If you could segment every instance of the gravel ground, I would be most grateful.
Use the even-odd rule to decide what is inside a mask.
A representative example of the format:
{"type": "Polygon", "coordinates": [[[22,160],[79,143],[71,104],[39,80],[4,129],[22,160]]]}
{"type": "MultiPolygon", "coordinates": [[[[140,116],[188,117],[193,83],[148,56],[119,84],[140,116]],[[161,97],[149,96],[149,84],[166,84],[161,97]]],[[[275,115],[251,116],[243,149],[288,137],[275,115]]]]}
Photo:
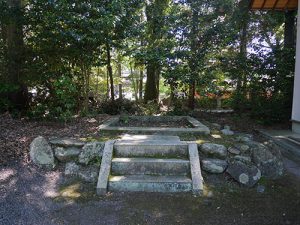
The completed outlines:
{"type": "Polygon", "coordinates": [[[212,181],[208,181],[205,196],[198,198],[188,194],[181,194],[173,195],[167,194],[133,193],[113,193],[101,198],[96,196],[94,192],[96,186],[84,185],[75,181],[68,183],[63,177],[62,173],[58,171],[45,171],[24,163],[18,163],[0,168],[0,225],[13,225],[26,224],[31,225],[78,224],[82,225],[101,224],[126,224],[130,225],[141,224],[200,224],[231,225],[238,224],[255,225],[300,224],[300,179],[288,174],[278,181],[264,183],[267,190],[263,193],[257,193],[255,189],[248,189],[235,186],[226,186],[213,185],[212,181]]]}

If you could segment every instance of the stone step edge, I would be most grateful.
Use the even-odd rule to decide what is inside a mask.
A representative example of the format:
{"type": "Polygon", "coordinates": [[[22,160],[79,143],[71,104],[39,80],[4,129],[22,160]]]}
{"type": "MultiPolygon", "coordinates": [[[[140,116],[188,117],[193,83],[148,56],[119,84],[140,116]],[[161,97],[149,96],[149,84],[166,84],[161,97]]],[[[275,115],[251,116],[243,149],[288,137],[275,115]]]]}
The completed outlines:
{"type": "Polygon", "coordinates": [[[115,146],[187,146],[187,144],[186,142],[178,141],[173,141],[155,140],[150,140],[146,141],[144,140],[138,141],[126,140],[122,140],[120,141],[116,141],[114,145],[115,146]]]}
{"type": "Polygon", "coordinates": [[[126,182],[145,183],[192,183],[192,179],[186,176],[163,176],[143,175],[123,175],[121,176],[112,176],[109,178],[109,182],[126,182]]]}
{"type": "Polygon", "coordinates": [[[142,162],[149,163],[189,163],[190,161],[186,159],[170,158],[160,158],[142,157],[117,157],[112,159],[112,163],[116,162],[121,163],[144,163],[142,162]]]}

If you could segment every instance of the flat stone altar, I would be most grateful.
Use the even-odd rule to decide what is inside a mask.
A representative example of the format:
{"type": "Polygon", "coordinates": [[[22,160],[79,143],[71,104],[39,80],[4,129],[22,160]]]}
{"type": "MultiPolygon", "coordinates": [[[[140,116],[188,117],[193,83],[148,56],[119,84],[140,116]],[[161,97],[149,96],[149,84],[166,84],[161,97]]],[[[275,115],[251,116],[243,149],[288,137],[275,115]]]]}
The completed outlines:
{"type": "Polygon", "coordinates": [[[135,134],[143,133],[152,134],[181,134],[185,133],[210,134],[210,129],[206,126],[194,118],[189,116],[126,116],[125,119],[130,120],[141,121],[141,125],[145,121],[149,122],[153,122],[153,127],[135,126],[117,126],[122,118],[121,116],[116,116],[111,118],[98,127],[100,131],[114,131],[127,132],[135,134]],[[181,121],[184,120],[188,123],[189,127],[167,127],[155,126],[155,123],[159,123],[166,122],[166,123],[171,122],[181,121]]]}

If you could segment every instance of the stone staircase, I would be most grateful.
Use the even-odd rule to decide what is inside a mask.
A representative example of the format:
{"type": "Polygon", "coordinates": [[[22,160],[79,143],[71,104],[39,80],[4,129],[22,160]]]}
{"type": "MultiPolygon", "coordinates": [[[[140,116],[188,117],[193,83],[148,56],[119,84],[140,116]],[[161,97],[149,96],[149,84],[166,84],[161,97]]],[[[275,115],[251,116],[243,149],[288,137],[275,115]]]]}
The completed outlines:
{"type": "Polygon", "coordinates": [[[300,163],[300,135],[298,134],[293,133],[290,131],[276,131],[258,130],[258,132],[267,138],[273,140],[276,144],[282,148],[282,154],[286,157],[294,160],[295,161],[300,163]]]}
{"type": "Polygon", "coordinates": [[[129,191],[140,192],[192,192],[197,195],[201,194],[203,188],[203,184],[197,147],[196,143],[188,143],[180,141],[179,137],[175,136],[139,135],[130,136],[126,135],[120,140],[113,142],[107,142],[104,150],[97,187],[97,194],[102,195],[108,191],[115,192],[125,192],[129,191]]]}

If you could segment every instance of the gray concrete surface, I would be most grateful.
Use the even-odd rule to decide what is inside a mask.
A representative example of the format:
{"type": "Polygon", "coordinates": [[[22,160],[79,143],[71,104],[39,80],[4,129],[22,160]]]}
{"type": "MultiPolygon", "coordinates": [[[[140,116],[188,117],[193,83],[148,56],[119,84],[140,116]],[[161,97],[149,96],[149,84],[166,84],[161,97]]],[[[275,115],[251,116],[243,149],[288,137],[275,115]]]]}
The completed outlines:
{"type": "Polygon", "coordinates": [[[110,174],[112,157],[113,155],[113,145],[115,141],[107,141],[105,144],[103,152],[103,154],[100,169],[97,185],[97,194],[100,195],[105,195],[107,190],[108,178],[110,174]]]}
{"type": "Polygon", "coordinates": [[[126,191],[135,192],[159,192],[163,193],[166,192],[170,193],[179,192],[190,192],[192,189],[192,180],[185,176],[160,176],[138,175],[126,175],[122,176],[114,176],[110,177],[109,182],[109,190],[116,192],[128,192],[126,191]]]}
{"type": "Polygon", "coordinates": [[[201,172],[200,161],[199,159],[198,148],[196,143],[190,143],[188,144],[189,154],[190,164],[191,170],[192,184],[192,188],[193,194],[197,195],[201,195],[203,192],[204,187],[203,184],[203,178],[201,172]]]}
{"type": "Polygon", "coordinates": [[[136,174],[137,175],[173,175],[186,176],[190,174],[190,165],[189,160],[181,159],[168,159],[146,158],[114,158],[112,161],[111,174],[125,175],[127,174],[130,175],[136,174]]]}

